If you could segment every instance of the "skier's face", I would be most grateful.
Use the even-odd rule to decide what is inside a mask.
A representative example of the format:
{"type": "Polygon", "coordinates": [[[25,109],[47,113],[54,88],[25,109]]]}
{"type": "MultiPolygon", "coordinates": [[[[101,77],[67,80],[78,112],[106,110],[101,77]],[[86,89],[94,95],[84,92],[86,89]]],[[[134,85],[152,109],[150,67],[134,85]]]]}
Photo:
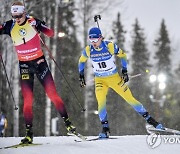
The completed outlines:
{"type": "Polygon", "coordinates": [[[21,25],[25,20],[25,13],[20,14],[18,13],[13,13],[12,16],[12,18],[16,21],[18,25],[21,25]]]}
{"type": "Polygon", "coordinates": [[[98,48],[100,46],[102,39],[102,37],[98,38],[92,39],[89,39],[94,48],[98,48]]]}

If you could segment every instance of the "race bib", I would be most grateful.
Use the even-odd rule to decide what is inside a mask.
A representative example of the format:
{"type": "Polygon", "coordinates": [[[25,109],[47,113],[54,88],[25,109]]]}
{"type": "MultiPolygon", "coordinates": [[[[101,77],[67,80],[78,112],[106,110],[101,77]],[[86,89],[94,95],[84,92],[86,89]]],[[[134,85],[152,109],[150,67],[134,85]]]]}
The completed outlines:
{"type": "Polygon", "coordinates": [[[114,56],[111,57],[111,58],[107,60],[101,61],[97,62],[99,61],[94,62],[96,61],[92,61],[93,69],[94,73],[102,74],[101,73],[103,74],[106,73],[108,74],[110,72],[111,72],[116,69],[115,60],[114,56]]]}

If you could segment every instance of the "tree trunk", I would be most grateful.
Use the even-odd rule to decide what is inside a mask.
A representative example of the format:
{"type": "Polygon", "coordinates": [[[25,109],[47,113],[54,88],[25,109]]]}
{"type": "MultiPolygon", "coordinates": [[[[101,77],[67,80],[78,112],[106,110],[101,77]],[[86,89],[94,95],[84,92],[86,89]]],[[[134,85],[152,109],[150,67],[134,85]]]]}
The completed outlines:
{"type": "MultiPolygon", "coordinates": [[[[47,95],[46,97],[46,101],[45,116],[45,136],[50,136],[50,131],[51,129],[50,130],[51,124],[50,122],[51,118],[51,102],[49,98],[48,97],[47,95]]],[[[51,15],[51,11],[52,12],[51,8],[51,4],[49,2],[48,7],[48,11],[46,13],[46,9],[47,9],[45,6],[43,9],[43,17],[49,16],[48,17],[52,16],[51,15]],[[48,15],[45,14],[47,13],[48,15]]],[[[45,44],[48,46],[50,46],[50,39],[45,39],[45,44]]],[[[49,26],[51,22],[51,19],[49,18],[47,21],[47,25],[49,26]]],[[[47,58],[48,63],[50,63],[49,60],[49,58],[47,58]]],[[[45,19],[44,19],[45,21],[47,20],[45,19]]]]}
{"type": "MultiPolygon", "coordinates": [[[[19,76],[18,71],[19,73],[18,68],[18,62],[16,61],[14,65],[15,66],[14,73],[13,88],[13,93],[15,101],[15,102],[14,106],[16,104],[18,108],[19,108],[19,76]]],[[[13,127],[14,125],[13,132],[13,136],[18,137],[19,135],[19,109],[18,110],[14,110],[14,116],[13,127]]]]}

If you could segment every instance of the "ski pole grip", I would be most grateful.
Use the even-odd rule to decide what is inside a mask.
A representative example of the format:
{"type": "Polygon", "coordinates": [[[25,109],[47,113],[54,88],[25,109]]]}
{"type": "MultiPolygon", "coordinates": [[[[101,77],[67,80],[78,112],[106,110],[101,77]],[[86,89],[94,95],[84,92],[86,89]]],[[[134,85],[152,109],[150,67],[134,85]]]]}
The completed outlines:
{"type": "Polygon", "coordinates": [[[82,112],[85,112],[87,110],[83,108],[82,112]]]}
{"type": "Polygon", "coordinates": [[[14,110],[18,110],[18,108],[15,104],[14,110]]]}
{"type": "Polygon", "coordinates": [[[94,21],[97,22],[99,18],[100,21],[101,19],[101,15],[95,15],[94,17],[94,21]]]}

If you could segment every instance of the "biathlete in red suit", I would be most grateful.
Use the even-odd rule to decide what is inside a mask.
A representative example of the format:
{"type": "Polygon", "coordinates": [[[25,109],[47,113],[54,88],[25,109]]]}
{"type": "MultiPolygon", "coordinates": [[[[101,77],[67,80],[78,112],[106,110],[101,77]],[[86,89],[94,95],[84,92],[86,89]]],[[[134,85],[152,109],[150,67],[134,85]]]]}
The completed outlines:
{"type": "Polygon", "coordinates": [[[48,37],[52,37],[54,34],[53,30],[47,27],[44,22],[40,20],[26,15],[24,7],[21,2],[14,2],[11,8],[12,17],[13,19],[5,22],[3,25],[0,25],[0,34],[6,34],[10,36],[16,49],[17,54],[19,62],[20,76],[20,80],[22,92],[24,103],[23,111],[26,127],[26,134],[25,138],[20,141],[23,143],[32,143],[33,139],[33,132],[32,128],[33,114],[32,110],[33,100],[33,91],[34,77],[35,73],[40,82],[44,88],[46,93],[53,103],[63,119],[64,119],[65,125],[68,131],[72,132],[75,131],[75,128],[69,120],[67,112],[65,108],[64,103],[60,96],[57,93],[53,79],[42,50],[41,45],[40,38],[38,33],[41,32],[48,36],[48,37]]]}

